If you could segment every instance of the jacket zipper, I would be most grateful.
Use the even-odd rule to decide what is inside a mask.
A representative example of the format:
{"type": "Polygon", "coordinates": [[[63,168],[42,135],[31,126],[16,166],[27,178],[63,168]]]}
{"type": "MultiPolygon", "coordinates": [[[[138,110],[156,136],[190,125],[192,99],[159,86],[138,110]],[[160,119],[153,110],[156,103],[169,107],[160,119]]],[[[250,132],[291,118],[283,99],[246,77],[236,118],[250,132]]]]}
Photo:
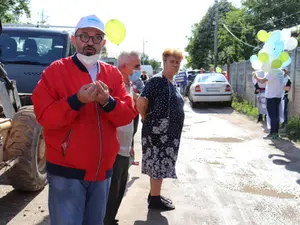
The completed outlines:
{"type": "Polygon", "coordinates": [[[95,181],[97,181],[99,171],[102,159],[102,133],[101,128],[100,117],[98,105],[99,104],[95,103],[97,116],[97,120],[99,132],[99,137],[100,137],[99,141],[100,147],[100,155],[97,168],[96,173],[95,181]]]}
{"type": "Polygon", "coordinates": [[[69,146],[71,138],[72,130],[73,129],[69,129],[65,138],[62,144],[61,143],[62,153],[63,157],[67,156],[66,155],[66,152],[69,146]]]}
{"type": "MultiPolygon", "coordinates": [[[[99,148],[100,152],[100,155],[98,163],[96,172],[95,181],[97,181],[98,175],[100,169],[102,158],[102,153],[103,149],[102,144],[102,132],[100,120],[100,115],[98,105],[95,101],[96,112],[97,116],[97,121],[99,133],[99,138],[100,136],[99,140],[100,150],[99,148]]],[[[99,69],[98,69],[96,77],[96,81],[98,77],[99,75],[99,71],[100,73],[99,69]]],[[[100,69],[100,64],[98,64],[98,65],[100,69]]],[[[94,81],[91,78],[92,82],[94,81]]]]}

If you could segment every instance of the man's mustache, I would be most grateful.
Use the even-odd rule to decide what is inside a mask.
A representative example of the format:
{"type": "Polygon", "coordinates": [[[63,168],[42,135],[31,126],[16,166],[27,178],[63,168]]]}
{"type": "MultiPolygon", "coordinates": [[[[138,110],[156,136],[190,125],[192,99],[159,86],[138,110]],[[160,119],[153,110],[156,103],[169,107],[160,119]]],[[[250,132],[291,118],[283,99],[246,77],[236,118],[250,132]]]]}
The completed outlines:
{"type": "Polygon", "coordinates": [[[86,50],[91,50],[91,48],[94,52],[95,51],[97,50],[92,46],[89,45],[83,48],[84,52],[86,50]]]}

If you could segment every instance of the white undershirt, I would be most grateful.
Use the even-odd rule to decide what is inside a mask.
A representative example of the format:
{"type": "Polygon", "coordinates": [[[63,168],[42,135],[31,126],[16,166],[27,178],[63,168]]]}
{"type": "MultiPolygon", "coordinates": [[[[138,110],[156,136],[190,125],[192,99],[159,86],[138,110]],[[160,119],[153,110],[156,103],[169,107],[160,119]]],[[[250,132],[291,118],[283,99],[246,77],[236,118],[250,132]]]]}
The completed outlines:
{"type": "Polygon", "coordinates": [[[97,74],[100,73],[100,65],[99,68],[99,72],[98,69],[98,63],[97,63],[89,68],[86,67],[88,71],[88,72],[90,75],[93,82],[95,82],[97,77],[97,74]]]}

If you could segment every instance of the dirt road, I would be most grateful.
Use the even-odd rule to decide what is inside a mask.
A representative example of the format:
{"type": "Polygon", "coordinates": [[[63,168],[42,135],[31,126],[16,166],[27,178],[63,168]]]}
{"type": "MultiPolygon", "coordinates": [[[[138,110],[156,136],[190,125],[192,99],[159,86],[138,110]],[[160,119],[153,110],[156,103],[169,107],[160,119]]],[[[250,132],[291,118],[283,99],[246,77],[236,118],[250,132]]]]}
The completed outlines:
{"type": "MultiPolygon", "coordinates": [[[[131,166],[128,188],[118,216],[121,225],[248,225],[252,224],[263,225],[293,225],[300,224],[300,178],[299,174],[300,168],[300,149],[291,142],[283,140],[274,141],[263,138],[265,134],[261,125],[245,117],[234,112],[229,108],[219,108],[202,105],[200,109],[192,110],[187,103],[186,108],[186,118],[177,167],[178,180],[166,180],[163,187],[163,194],[171,198],[176,206],[176,210],[168,212],[158,212],[148,211],[146,201],[149,190],[149,178],[140,174],[140,166],[131,166]]],[[[1,177],[0,194],[0,224],[21,225],[49,225],[47,206],[47,188],[40,193],[28,194],[15,192],[11,187],[5,184],[5,180],[1,177]]],[[[140,149],[136,149],[136,154],[140,159],[140,149]]]]}

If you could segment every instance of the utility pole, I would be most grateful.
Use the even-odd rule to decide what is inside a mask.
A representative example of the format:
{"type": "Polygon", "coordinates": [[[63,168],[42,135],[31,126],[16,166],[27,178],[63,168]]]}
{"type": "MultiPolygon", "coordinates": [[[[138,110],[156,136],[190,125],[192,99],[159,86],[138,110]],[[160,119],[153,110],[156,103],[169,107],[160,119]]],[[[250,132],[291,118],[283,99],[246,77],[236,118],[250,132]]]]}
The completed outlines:
{"type": "Polygon", "coordinates": [[[218,29],[219,13],[218,0],[215,0],[215,16],[214,23],[215,27],[214,34],[214,69],[216,69],[218,62],[218,29]]]}
{"type": "Polygon", "coordinates": [[[145,43],[148,42],[143,39],[143,54],[142,61],[142,65],[144,65],[145,51],[145,43]]]}

